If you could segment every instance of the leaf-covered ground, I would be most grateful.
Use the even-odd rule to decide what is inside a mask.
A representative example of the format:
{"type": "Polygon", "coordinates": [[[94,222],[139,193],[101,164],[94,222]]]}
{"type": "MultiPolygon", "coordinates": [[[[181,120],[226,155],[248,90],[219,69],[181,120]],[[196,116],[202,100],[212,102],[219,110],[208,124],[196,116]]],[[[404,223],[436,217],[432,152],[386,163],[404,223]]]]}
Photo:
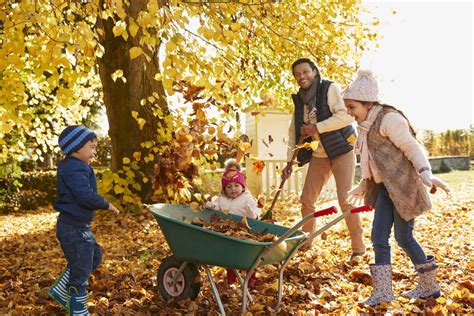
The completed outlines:
{"type": "MultiPolygon", "coordinates": [[[[474,235],[473,225],[474,193],[474,171],[457,171],[441,175],[455,191],[450,199],[440,192],[433,196],[435,208],[419,217],[416,226],[416,237],[427,253],[435,255],[439,265],[438,279],[444,295],[437,299],[410,301],[399,296],[390,304],[373,309],[360,307],[357,303],[368,296],[371,290],[368,264],[373,261],[373,252],[370,246],[366,256],[355,262],[347,262],[350,254],[347,231],[342,223],[335,226],[323,238],[318,238],[314,250],[299,253],[290,263],[284,278],[284,296],[280,315],[349,314],[374,313],[388,311],[394,314],[419,313],[423,312],[429,315],[453,314],[471,314],[474,307],[474,259],[472,255],[474,235]]],[[[90,279],[89,310],[100,315],[216,315],[218,310],[203,271],[201,292],[195,301],[165,302],[156,291],[156,272],[162,259],[171,253],[155,220],[145,212],[140,215],[125,215],[115,216],[108,212],[100,212],[94,220],[93,230],[104,251],[104,261],[90,279]]],[[[55,236],[55,222],[57,214],[49,207],[22,213],[0,216],[0,314],[14,315],[27,314],[59,315],[65,313],[47,295],[48,288],[66,264],[55,236]]],[[[276,269],[270,265],[257,270],[258,283],[256,289],[252,290],[255,302],[250,308],[250,314],[269,314],[276,294],[276,269]]],[[[396,294],[413,287],[414,271],[406,255],[393,241],[394,280],[394,290],[396,294]]],[[[231,314],[239,314],[240,292],[234,287],[226,288],[223,268],[214,267],[212,271],[226,309],[231,314]]],[[[299,219],[299,208],[297,200],[279,202],[276,209],[277,218],[281,224],[290,225],[299,219]]],[[[370,243],[371,214],[362,215],[367,245],[370,243]]]]}

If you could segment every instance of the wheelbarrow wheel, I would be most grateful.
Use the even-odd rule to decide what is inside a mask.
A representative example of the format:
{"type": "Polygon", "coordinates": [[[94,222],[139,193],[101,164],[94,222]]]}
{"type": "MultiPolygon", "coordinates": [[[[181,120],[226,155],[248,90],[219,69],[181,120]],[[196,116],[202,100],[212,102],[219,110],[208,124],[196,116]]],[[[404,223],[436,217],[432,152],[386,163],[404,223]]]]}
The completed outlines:
{"type": "Polygon", "coordinates": [[[174,299],[180,300],[189,298],[191,299],[195,299],[199,293],[200,287],[199,268],[194,264],[188,263],[182,272],[180,276],[177,277],[176,281],[173,285],[173,278],[178,271],[183,262],[177,259],[173,255],[164,259],[159,267],[157,276],[158,286],[158,290],[165,300],[174,299]]]}

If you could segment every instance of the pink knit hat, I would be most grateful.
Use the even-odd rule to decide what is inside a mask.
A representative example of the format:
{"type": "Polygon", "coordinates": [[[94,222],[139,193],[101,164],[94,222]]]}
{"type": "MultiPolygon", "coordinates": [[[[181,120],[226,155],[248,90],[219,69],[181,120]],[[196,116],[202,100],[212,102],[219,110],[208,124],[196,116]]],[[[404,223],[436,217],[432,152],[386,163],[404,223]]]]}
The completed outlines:
{"type": "Polygon", "coordinates": [[[378,93],[378,85],[376,80],[371,70],[367,70],[359,69],[357,78],[343,91],[343,99],[348,99],[360,101],[371,102],[379,102],[378,93]]]}
{"type": "Polygon", "coordinates": [[[224,191],[226,186],[231,183],[237,183],[241,185],[244,189],[246,187],[245,178],[243,174],[242,174],[240,170],[241,170],[240,164],[238,164],[235,160],[231,160],[226,163],[226,165],[225,170],[221,180],[222,188],[223,192],[224,191]]]}

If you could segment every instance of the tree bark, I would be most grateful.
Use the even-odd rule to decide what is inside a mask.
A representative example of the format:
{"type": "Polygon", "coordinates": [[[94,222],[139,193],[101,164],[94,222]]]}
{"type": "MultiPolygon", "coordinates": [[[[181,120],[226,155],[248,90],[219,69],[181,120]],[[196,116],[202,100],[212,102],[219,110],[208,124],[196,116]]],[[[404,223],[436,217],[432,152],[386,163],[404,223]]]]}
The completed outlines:
{"type": "MultiPolygon", "coordinates": [[[[103,92],[109,125],[109,134],[112,145],[112,158],[111,165],[113,172],[121,169],[123,165],[123,158],[127,157],[133,160],[133,153],[138,151],[145,153],[140,143],[156,139],[158,124],[163,119],[156,117],[153,113],[153,106],[148,101],[144,106],[140,104],[141,100],[150,97],[154,91],[160,96],[155,102],[166,116],[168,112],[165,92],[161,81],[153,79],[159,71],[158,49],[151,51],[140,44],[141,30],[133,38],[130,34],[126,42],[122,36],[115,37],[113,33],[114,22],[112,18],[105,20],[99,20],[97,25],[105,31],[101,43],[105,49],[103,57],[98,60],[100,77],[103,87],[103,92]],[[152,58],[149,63],[143,54],[131,61],[129,51],[133,47],[140,47],[152,58]],[[139,112],[139,117],[147,120],[141,131],[136,120],[132,115],[132,111],[139,112]],[[126,82],[119,78],[115,82],[111,75],[120,68],[123,72],[126,82]]],[[[140,169],[150,181],[146,183],[141,183],[142,187],[141,197],[146,201],[151,193],[151,185],[153,177],[154,162],[145,163],[143,159],[139,161],[140,169]]],[[[127,14],[136,20],[140,11],[146,10],[148,1],[144,0],[134,0],[129,7],[125,7],[127,14]]]]}

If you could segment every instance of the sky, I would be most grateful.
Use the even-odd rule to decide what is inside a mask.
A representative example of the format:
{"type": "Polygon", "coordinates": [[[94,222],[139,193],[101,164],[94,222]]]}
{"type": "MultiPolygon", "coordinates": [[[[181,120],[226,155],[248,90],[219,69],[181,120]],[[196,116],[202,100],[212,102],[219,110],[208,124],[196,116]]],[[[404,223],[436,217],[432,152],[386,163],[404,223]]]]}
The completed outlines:
{"type": "Polygon", "coordinates": [[[396,106],[404,112],[417,129],[430,129],[438,132],[450,129],[465,129],[474,124],[473,103],[473,57],[473,3],[469,1],[363,1],[373,14],[381,20],[380,34],[384,37],[378,41],[379,47],[364,54],[361,63],[361,68],[370,68],[378,79],[380,95],[383,102],[396,106]]]}

